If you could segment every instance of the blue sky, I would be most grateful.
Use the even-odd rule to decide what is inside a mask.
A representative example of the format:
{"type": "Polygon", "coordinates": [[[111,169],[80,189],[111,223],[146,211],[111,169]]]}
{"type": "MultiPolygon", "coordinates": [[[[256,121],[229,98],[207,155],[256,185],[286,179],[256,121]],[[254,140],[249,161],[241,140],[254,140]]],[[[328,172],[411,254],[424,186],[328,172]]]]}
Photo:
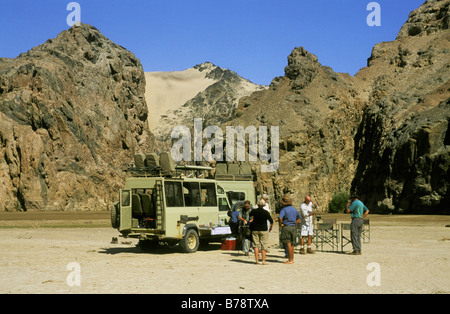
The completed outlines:
{"type": "MultiPolygon", "coordinates": [[[[318,56],[320,62],[338,72],[345,72],[354,75],[360,68],[364,67],[374,45],[379,42],[394,40],[411,11],[419,7],[426,0],[383,0],[375,1],[381,6],[381,26],[369,27],[365,19],[371,12],[366,9],[371,0],[86,0],[78,0],[81,10],[81,22],[93,25],[107,37],[131,51],[141,60],[145,71],[168,71],[183,70],[206,61],[231,70],[256,83],[268,85],[274,77],[284,75],[284,68],[287,64],[287,57],[295,47],[301,46],[318,56]]],[[[54,38],[62,31],[69,28],[66,19],[70,11],[65,10],[71,0],[1,0],[0,25],[2,36],[0,43],[0,57],[13,58],[50,38],[54,38]]]]}

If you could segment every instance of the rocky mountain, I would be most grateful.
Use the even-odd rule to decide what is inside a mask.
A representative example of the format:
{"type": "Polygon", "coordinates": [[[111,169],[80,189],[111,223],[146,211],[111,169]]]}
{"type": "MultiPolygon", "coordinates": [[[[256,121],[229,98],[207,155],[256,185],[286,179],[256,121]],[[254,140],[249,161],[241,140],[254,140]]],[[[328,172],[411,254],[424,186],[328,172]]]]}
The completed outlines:
{"type": "Polygon", "coordinates": [[[157,140],[167,144],[171,144],[171,131],[175,126],[182,125],[193,127],[193,118],[202,118],[204,125],[219,125],[233,119],[238,114],[236,111],[239,99],[256,91],[264,90],[268,87],[255,84],[243,78],[233,71],[219,67],[207,61],[184,71],[166,72],[146,72],[147,86],[146,96],[149,112],[156,113],[150,120],[150,127],[157,140]]]}
{"type": "Polygon", "coordinates": [[[275,78],[267,91],[261,91],[241,99],[238,110],[243,114],[228,124],[237,125],[278,125],[280,129],[280,166],[277,173],[260,174],[258,178],[258,188],[260,192],[268,192],[278,199],[285,193],[291,193],[296,203],[300,204],[306,194],[312,194],[324,209],[334,193],[341,191],[356,192],[373,212],[450,212],[450,133],[449,128],[450,106],[450,61],[449,0],[426,1],[420,8],[412,12],[395,41],[376,44],[368,61],[368,65],[353,76],[334,72],[329,68],[321,65],[316,56],[301,47],[292,51],[283,77],[275,78]]]}
{"type": "Polygon", "coordinates": [[[129,162],[136,151],[152,149],[154,138],[148,128],[148,110],[145,99],[145,78],[141,63],[132,53],[103,36],[96,28],[85,24],[62,32],[55,38],[13,59],[0,59],[0,197],[0,210],[104,210],[108,202],[117,199],[117,190],[124,181],[123,166],[129,162]]]}
{"type": "Polygon", "coordinates": [[[135,153],[159,151],[169,147],[172,127],[179,125],[193,127],[193,118],[203,118],[203,125],[238,126],[279,126],[280,156],[277,172],[259,173],[259,163],[253,165],[257,191],[269,193],[276,201],[289,192],[297,207],[309,193],[325,211],[334,193],[342,191],[357,193],[372,212],[417,213],[450,213],[450,59],[449,0],[429,0],[411,14],[395,40],[375,45],[365,67],[354,76],[336,72],[320,63],[316,56],[302,47],[296,47],[288,57],[284,76],[275,78],[268,87],[253,84],[229,70],[223,69],[208,62],[183,71],[145,73],[139,61],[132,53],[110,41],[92,26],[82,25],[68,30],[14,59],[0,58],[0,210],[99,210],[117,198],[116,194],[125,177],[123,170],[135,153]]]}

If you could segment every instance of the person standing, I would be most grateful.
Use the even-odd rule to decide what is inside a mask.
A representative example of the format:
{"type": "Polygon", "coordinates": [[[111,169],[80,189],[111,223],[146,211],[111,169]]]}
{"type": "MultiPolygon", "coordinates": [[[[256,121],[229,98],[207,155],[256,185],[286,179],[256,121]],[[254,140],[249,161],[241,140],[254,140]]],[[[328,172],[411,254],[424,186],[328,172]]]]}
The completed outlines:
{"type": "Polygon", "coordinates": [[[347,205],[346,212],[351,213],[351,217],[352,221],[350,227],[351,236],[351,240],[353,248],[351,255],[361,255],[361,236],[364,218],[369,214],[369,209],[364,205],[362,201],[360,201],[358,196],[355,195],[350,198],[350,202],[347,205]]]}
{"type": "Polygon", "coordinates": [[[239,234],[239,222],[238,218],[240,211],[239,212],[236,208],[232,207],[232,208],[228,213],[229,218],[230,216],[229,224],[231,231],[233,235],[238,236],[239,234]]]}
{"type": "Polygon", "coordinates": [[[264,209],[265,202],[264,199],[260,199],[257,203],[258,207],[250,212],[250,217],[252,236],[252,243],[255,255],[256,263],[257,265],[259,262],[259,248],[261,245],[262,264],[265,265],[266,252],[269,233],[272,229],[273,225],[273,219],[268,211],[264,209]],[[267,225],[267,221],[271,222],[270,223],[269,229],[267,225]]]}
{"type": "Polygon", "coordinates": [[[271,215],[271,212],[269,202],[268,196],[267,194],[263,194],[262,198],[265,202],[264,209],[270,213],[271,215]]]}
{"type": "Polygon", "coordinates": [[[313,233],[313,217],[317,212],[318,207],[316,203],[311,201],[310,195],[305,197],[305,201],[301,206],[301,214],[302,218],[301,223],[301,243],[300,254],[313,254],[316,253],[312,250],[311,245],[313,233]],[[307,250],[305,253],[304,246],[304,242],[306,237],[308,238],[307,243],[307,250]],[[312,210],[314,205],[315,211],[312,210]]]}
{"type": "MultiPolygon", "coordinates": [[[[263,208],[272,216],[272,214],[269,203],[269,199],[267,194],[263,194],[262,197],[263,201],[264,199],[265,204],[263,208]]],[[[269,230],[271,224],[269,220],[267,220],[267,227],[269,230]]],[[[268,247],[266,250],[266,253],[270,252],[269,251],[268,247]]]]}
{"type": "Polygon", "coordinates": [[[244,252],[244,253],[247,257],[249,255],[250,243],[251,239],[250,220],[251,205],[249,200],[244,201],[244,206],[240,211],[238,217],[238,219],[240,223],[239,230],[240,230],[240,234],[242,237],[242,248],[244,252]]]}
{"type": "Polygon", "coordinates": [[[286,244],[289,257],[288,261],[284,262],[286,264],[294,264],[294,254],[295,232],[296,224],[300,222],[301,218],[299,213],[296,208],[292,206],[292,200],[288,196],[284,196],[281,201],[283,207],[280,213],[279,218],[280,227],[282,228],[281,233],[281,238],[282,242],[286,244]]]}

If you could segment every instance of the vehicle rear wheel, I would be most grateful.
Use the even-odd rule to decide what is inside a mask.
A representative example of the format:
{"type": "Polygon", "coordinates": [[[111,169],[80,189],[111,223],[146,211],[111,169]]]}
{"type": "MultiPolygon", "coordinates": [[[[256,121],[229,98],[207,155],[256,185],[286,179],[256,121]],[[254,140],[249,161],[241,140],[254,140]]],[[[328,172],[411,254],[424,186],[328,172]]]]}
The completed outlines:
{"type": "Polygon", "coordinates": [[[181,247],[185,253],[192,253],[196,252],[199,246],[199,237],[197,231],[194,229],[188,229],[185,235],[181,241],[180,244],[181,247]]]}

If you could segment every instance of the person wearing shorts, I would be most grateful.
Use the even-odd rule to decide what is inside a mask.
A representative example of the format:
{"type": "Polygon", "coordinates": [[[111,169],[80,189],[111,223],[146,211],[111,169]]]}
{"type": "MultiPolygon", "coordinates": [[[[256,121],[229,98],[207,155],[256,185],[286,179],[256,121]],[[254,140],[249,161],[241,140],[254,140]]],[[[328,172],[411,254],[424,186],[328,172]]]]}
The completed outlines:
{"type": "Polygon", "coordinates": [[[282,229],[281,232],[281,238],[282,242],[286,244],[289,258],[284,264],[294,264],[294,252],[295,232],[296,224],[300,222],[301,218],[299,213],[296,208],[292,206],[292,201],[288,196],[284,196],[281,201],[282,205],[284,206],[281,211],[278,220],[282,229]]]}
{"type": "Polygon", "coordinates": [[[302,218],[300,228],[301,226],[301,237],[300,250],[300,254],[306,254],[306,252],[309,254],[315,254],[311,247],[312,238],[313,234],[313,215],[315,215],[316,211],[313,211],[313,206],[317,210],[318,207],[316,203],[311,201],[310,196],[305,196],[305,202],[301,206],[301,216],[302,218]],[[305,253],[304,246],[304,242],[305,238],[308,238],[307,246],[307,250],[305,253]]]}
{"type": "Polygon", "coordinates": [[[252,243],[255,255],[257,265],[259,261],[259,250],[261,246],[262,264],[265,265],[265,260],[267,248],[269,233],[272,229],[273,223],[273,219],[268,211],[263,208],[266,203],[262,198],[257,203],[257,208],[252,210],[250,213],[250,219],[252,234],[252,243]],[[267,221],[271,222],[270,223],[269,228],[267,225],[267,221]]]}

